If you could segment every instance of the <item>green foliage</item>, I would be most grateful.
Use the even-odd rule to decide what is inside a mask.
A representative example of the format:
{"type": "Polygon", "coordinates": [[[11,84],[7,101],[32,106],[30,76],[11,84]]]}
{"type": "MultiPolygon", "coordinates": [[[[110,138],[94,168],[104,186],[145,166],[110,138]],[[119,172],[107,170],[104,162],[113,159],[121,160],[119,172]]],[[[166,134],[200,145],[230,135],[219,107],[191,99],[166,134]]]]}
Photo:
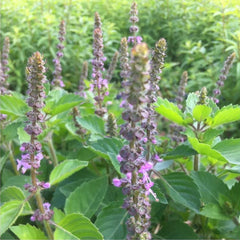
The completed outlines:
{"type": "Polygon", "coordinates": [[[50,184],[53,185],[58,183],[62,181],[76,172],[87,166],[89,164],[85,161],[73,160],[66,160],[54,168],[50,175],[50,184]]]}
{"type": "Polygon", "coordinates": [[[70,195],[66,200],[65,211],[67,214],[74,213],[81,213],[90,218],[96,212],[102,201],[104,197],[107,190],[107,179],[106,177],[103,177],[95,179],[83,184],[79,187],[73,192],[70,195]]]}
{"type": "Polygon", "coordinates": [[[97,239],[95,240],[103,239],[103,237],[94,224],[92,224],[90,220],[81,214],[76,213],[72,213],[63,218],[59,223],[55,225],[57,229],[54,233],[54,238],[63,240],[66,239],[86,239],[84,240],[91,239],[97,239]]]}
{"type": "Polygon", "coordinates": [[[103,235],[104,239],[125,239],[126,235],[126,227],[124,223],[125,223],[127,217],[127,213],[123,210],[119,204],[119,202],[114,202],[102,209],[102,210],[99,214],[95,224],[103,235]]]}
{"type": "Polygon", "coordinates": [[[17,236],[18,236],[18,238],[22,240],[26,240],[30,239],[37,240],[37,239],[39,240],[44,239],[42,240],[48,239],[42,231],[34,226],[30,225],[31,224],[21,225],[21,224],[17,226],[13,226],[10,228],[13,233],[17,236]]]}

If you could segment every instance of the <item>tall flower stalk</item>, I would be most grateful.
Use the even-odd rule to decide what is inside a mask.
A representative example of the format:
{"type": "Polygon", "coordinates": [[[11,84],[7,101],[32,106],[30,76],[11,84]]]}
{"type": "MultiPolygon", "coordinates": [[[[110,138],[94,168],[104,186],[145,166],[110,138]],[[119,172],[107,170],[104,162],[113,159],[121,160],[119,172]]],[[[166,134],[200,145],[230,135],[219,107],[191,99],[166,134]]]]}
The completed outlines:
{"type": "Polygon", "coordinates": [[[131,55],[131,71],[129,75],[129,79],[125,79],[125,93],[127,103],[125,106],[125,110],[122,115],[123,119],[127,122],[121,126],[120,134],[130,143],[121,148],[118,158],[121,166],[121,171],[126,177],[121,179],[113,178],[113,184],[117,187],[122,187],[123,194],[126,195],[123,206],[131,216],[127,221],[128,234],[127,239],[151,239],[151,235],[148,229],[150,225],[150,213],[151,207],[148,195],[152,193],[151,188],[153,184],[149,177],[148,173],[151,169],[153,165],[151,162],[146,161],[144,154],[144,149],[142,146],[145,133],[141,127],[141,122],[146,113],[145,109],[145,105],[148,100],[146,93],[146,86],[149,76],[148,46],[144,43],[136,45],[132,50],[131,55]]]}
{"type": "Polygon", "coordinates": [[[216,84],[217,84],[217,86],[213,91],[213,100],[215,103],[219,103],[219,97],[221,94],[221,92],[220,87],[221,89],[224,85],[224,82],[227,78],[227,76],[229,72],[230,68],[231,68],[235,58],[235,53],[232,53],[227,59],[224,63],[223,69],[221,71],[221,75],[220,73],[219,79],[216,84]]]}
{"type": "Polygon", "coordinates": [[[28,90],[28,96],[27,103],[31,110],[27,114],[28,119],[28,123],[24,129],[30,137],[30,141],[22,144],[20,149],[23,153],[21,159],[22,160],[17,159],[17,169],[22,171],[23,175],[29,169],[31,173],[31,184],[25,184],[25,189],[35,196],[38,208],[34,213],[30,220],[35,221],[43,221],[45,228],[50,239],[53,239],[53,234],[50,226],[48,222],[51,218],[54,212],[50,208],[50,203],[44,202],[41,196],[41,190],[51,187],[49,183],[39,181],[37,177],[41,161],[44,157],[42,153],[42,147],[41,143],[37,141],[37,137],[42,133],[42,129],[40,124],[44,121],[44,116],[41,110],[44,106],[44,99],[45,95],[44,88],[43,84],[46,82],[44,62],[42,57],[40,53],[36,51],[28,61],[27,69],[26,70],[27,74],[28,90]]]}
{"type": "Polygon", "coordinates": [[[10,41],[8,37],[6,37],[4,41],[2,53],[1,60],[1,64],[2,74],[3,74],[2,76],[4,80],[5,85],[7,88],[7,84],[6,81],[8,77],[8,76],[7,72],[9,71],[8,64],[9,53],[10,47],[10,41]]]}
{"type": "Polygon", "coordinates": [[[131,25],[129,29],[131,34],[133,35],[129,37],[128,38],[128,42],[134,43],[132,44],[135,45],[141,42],[142,41],[142,37],[141,36],[137,36],[137,33],[139,30],[138,26],[136,25],[139,20],[138,15],[137,3],[135,2],[133,2],[131,6],[130,15],[130,19],[131,25]]]}
{"type": "Polygon", "coordinates": [[[103,104],[104,97],[108,95],[109,94],[108,89],[108,80],[103,78],[104,65],[104,61],[106,60],[103,53],[103,40],[100,17],[98,13],[95,13],[95,26],[93,36],[93,55],[94,57],[92,61],[92,67],[93,65],[92,72],[93,84],[91,84],[91,90],[95,92],[95,96],[94,98],[96,102],[96,108],[95,113],[100,116],[103,117],[104,115],[107,111],[103,104]]]}
{"type": "Polygon", "coordinates": [[[65,85],[63,81],[62,80],[62,68],[61,63],[60,61],[63,56],[63,51],[64,47],[63,43],[65,39],[66,30],[65,27],[65,22],[63,19],[60,24],[59,31],[59,37],[58,35],[59,42],[57,46],[58,51],[55,58],[54,60],[53,58],[53,62],[55,66],[55,69],[53,73],[53,78],[52,85],[56,86],[54,87],[59,87],[63,88],[65,85]]]}
{"type": "Polygon", "coordinates": [[[150,66],[151,68],[150,73],[149,84],[147,93],[148,99],[148,103],[146,107],[146,113],[147,111],[146,117],[142,122],[142,128],[146,129],[146,137],[144,141],[147,143],[147,153],[146,155],[147,161],[152,160],[153,162],[157,161],[161,161],[161,160],[158,155],[154,154],[153,153],[151,157],[151,145],[157,143],[155,136],[157,135],[157,124],[156,115],[157,115],[153,108],[152,103],[156,102],[157,97],[159,89],[158,85],[160,80],[160,75],[164,66],[164,61],[166,49],[166,40],[162,38],[155,44],[155,48],[152,54],[152,58],[150,62],[150,66]]]}

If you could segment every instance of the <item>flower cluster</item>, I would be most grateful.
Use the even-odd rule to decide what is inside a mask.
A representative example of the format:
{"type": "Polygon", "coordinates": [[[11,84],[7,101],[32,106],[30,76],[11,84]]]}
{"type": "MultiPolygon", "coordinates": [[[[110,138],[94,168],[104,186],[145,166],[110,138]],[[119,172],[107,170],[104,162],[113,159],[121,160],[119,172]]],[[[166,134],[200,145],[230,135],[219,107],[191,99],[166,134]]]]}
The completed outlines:
{"type": "Polygon", "coordinates": [[[43,206],[44,212],[43,213],[38,209],[34,212],[33,216],[29,219],[31,219],[31,221],[35,221],[38,220],[36,221],[50,220],[53,214],[54,214],[53,210],[50,209],[50,205],[51,207],[50,203],[46,203],[48,202],[44,203],[43,202],[43,206]]]}
{"type": "Polygon", "coordinates": [[[140,43],[141,43],[142,39],[142,37],[140,36],[136,36],[136,35],[139,30],[138,26],[136,24],[139,20],[138,16],[137,3],[135,2],[133,2],[131,6],[130,17],[130,21],[132,25],[131,25],[129,29],[133,36],[131,36],[128,38],[128,42],[134,43],[132,44],[134,45],[140,43]]]}
{"type": "Polygon", "coordinates": [[[235,53],[232,53],[227,59],[224,64],[222,71],[221,69],[221,74],[219,78],[219,79],[216,84],[217,84],[217,89],[216,87],[213,91],[213,96],[214,94],[213,100],[215,103],[219,103],[218,95],[219,96],[221,95],[221,91],[220,88],[224,86],[224,82],[227,78],[227,76],[232,65],[235,58],[235,53]]]}
{"type": "MultiPolygon", "coordinates": [[[[41,110],[44,106],[44,99],[45,95],[44,88],[43,84],[46,82],[44,62],[42,57],[40,53],[36,51],[30,59],[29,57],[28,65],[26,69],[27,74],[28,90],[27,92],[29,96],[27,100],[27,105],[33,109],[27,113],[28,121],[28,125],[26,125],[25,130],[30,136],[30,142],[26,142],[21,145],[20,149],[23,153],[21,159],[22,160],[17,159],[17,170],[21,170],[23,174],[29,169],[31,170],[32,184],[26,184],[25,189],[32,193],[35,193],[39,190],[51,187],[49,183],[41,182],[38,180],[36,176],[38,173],[37,171],[40,166],[40,162],[44,157],[42,153],[42,147],[41,143],[37,141],[37,136],[42,133],[42,129],[40,123],[44,121],[44,116],[41,110]]],[[[33,215],[32,219],[45,219],[44,217],[42,218],[39,214],[40,210],[37,210],[33,215]]],[[[42,215],[47,214],[48,216],[52,215],[47,210],[47,213],[42,210],[41,213],[42,215]]],[[[43,203],[47,206],[49,203],[43,203]]],[[[44,207],[41,206],[43,210],[44,207]]]]}
{"type": "MultiPolygon", "coordinates": [[[[126,175],[126,177],[122,179],[113,179],[113,184],[117,187],[122,187],[123,194],[126,195],[123,206],[129,212],[130,216],[127,222],[128,231],[128,235],[127,239],[151,239],[151,235],[148,231],[150,224],[150,211],[151,207],[148,195],[152,192],[151,188],[153,184],[148,174],[149,170],[153,167],[153,163],[146,161],[144,154],[144,149],[142,145],[145,134],[144,130],[141,127],[141,122],[143,118],[145,118],[147,113],[144,107],[148,100],[146,94],[147,90],[146,88],[149,76],[148,72],[149,68],[148,53],[148,48],[145,42],[137,45],[132,49],[131,56],[131,70],[129,74],[129,79],[125,79],[125,98],[127,102],[125,105],[125,110],[122,115],[122,118],[127,122],[121,126],[120,134],[130,143],[124,146],[120,151],[118,158],[121,166],[120,169],[122,173],[126,175]]],[[[122,65],[126,67],[128,65],[122,65]]]]}
{"type": "Polygon", "coordinates": [[[93,55],[94,57],[92,61],[92,71],[93,84],[91,84],[91,88],[92,92],[94,90],[96,94],[94,98],[98,107],[95,111],[96,115],[103,116],[106,112],[106,108],[103,107],[103,104],[104,96],[107,96],[109,94],[108,89],[108,80],[103,78],[103,76],[102,72],[104,71],[104,61],[107,59],[104,57],[103,50],[103,39],[101,25],[100,17],[98,13],[95,13],[95,27],[93,37],[94,38],[93,45],[93,55]]]}
{"type": "Polygon", "coordinates": [[[55,69],[53,73],[53,78],[52,85],[56,86],[57,87],[64,87],[65,85],[63,81],[62,82],[62,77],[61,72],[62,74],[62,69],[60,60],[63,56],[63,51],[64,47],[63,43],[65,39],[66,30],[65,29],[65,21],[62,20],[60,24],[59,30],[59,34],[58,39],[59,39],[59,43],[57,46],[58,51],[56,55],[56,57],[57,58],[53,59],[54,66],[55,64],[55,69]]]}
{"type": "Polygon", "coordinates": [[[78,91],[75,93],[78,95],[85,98],[86,96],[85,90],[86,86],[85,85],[84,80],[87,79],[88,73],[88,62],[86,61],[84,62],[83,62],[81,74],[78,87],[78,91]]]}
{"type": "MultiPolygon", "coordinates": [[[[147,135],[144,141],[149,143],[156,144],[157,142],[155,137],[157,133],[156,114],[151,104],[155,102],[156,100],[159,88],[158,84],[160,80],[160,78],[159,74],[161,73],[164,63],[165,54],[166,50],[166,40],[162,38],[156,43],[155,48],[152,54],[152,57],[150,63],[150,77],[148,83],[148,89],[147,93],[148,99],[148,103],[146,107],[147,116],[143,119],[142,124],[142,128],[147,130],[147,135]]],[[[150,150],[148,147],[147,160],[151,159],[150,158],[150,150]]],[[[154,158],[154,154],[152,157],[154,158]]]]}

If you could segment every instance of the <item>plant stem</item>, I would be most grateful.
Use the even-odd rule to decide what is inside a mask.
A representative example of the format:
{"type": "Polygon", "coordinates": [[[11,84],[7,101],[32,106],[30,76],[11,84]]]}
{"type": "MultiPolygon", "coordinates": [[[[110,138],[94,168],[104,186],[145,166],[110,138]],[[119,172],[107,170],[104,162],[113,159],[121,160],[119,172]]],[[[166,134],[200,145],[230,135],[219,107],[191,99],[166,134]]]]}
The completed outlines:
{"type": "Polygon", "coordinates": [[[53,164],[55,168],[58,164],[58,160],[56,154],[55,147],[54,149],[52,138],[52,133],[49,137],[48,139],[47,137],[47,143],[49,147],[53,163],[53,164]]]}
{"type": "Polygon", "coordinates": [[[8,146],[9,150],[9,158],[12,165],[14,171],[16,175],[20,175],[17,169],[16,161],[15,160],[12,149],[12,144],[10,141],[8,146]]]}
{"type": "Polygon", "coordinates": [[[195,154],[197,155],[194,155],[194,171],[198,171],[199,169],[199,154],[195,154]]]}

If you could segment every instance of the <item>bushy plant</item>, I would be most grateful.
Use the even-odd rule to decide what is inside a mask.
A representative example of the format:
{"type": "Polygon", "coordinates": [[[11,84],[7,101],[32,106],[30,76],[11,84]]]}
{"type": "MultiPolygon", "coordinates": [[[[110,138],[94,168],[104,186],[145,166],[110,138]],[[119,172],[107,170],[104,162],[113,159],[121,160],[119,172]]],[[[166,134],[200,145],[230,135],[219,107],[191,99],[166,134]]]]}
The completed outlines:
{"type": "MultiPolygon", "coordinates": [[[[41,29],[49,33],[45,36],[39,38],[40,29],[35,26],[31,28],[32,34],[26,37],[40,40],[39,49],[43,54],[26,44],[20,51],[15,44],[24,44],[17,38],[10,39],[12,32],[8,33],[3,47],[0,64],[0,98],[1,156],[0,160],[1,186],[0,234],[2,239],[182,239],[238,239],[240,234],[240,161],[240,138],[224,138],[225,125],[234,124],[240,120],[240,105],[224,104],[222,93],[228,83],[227,76],[232,66],[238,65],[239,57],[235,51],[224,63],[216,85],[201,80],[194,82],[192,76],[198,74],[200,63],[213,53],[203,54],[201,48],[208,45],[209,36],[202,38],[195,49],[199,58],[188,62],[188,54],[181,62],[182,79],[176,88],[170,77],[179,75],[170,72],[169,63],[164,63],[167,51],[170,57],[176,55],[172,47],[176,43],[175,34],[184,40],[189,34],[176,28],[173,33],[162,25],[168,41],[158,35],[155,45],[154,40],[140,32],[150,32],[155,29],[141,28],[141,11],[148,11],[143,9],[138,13],[137,3],[133,2],[131,7],[124,1],[120,12],[120,4],[92,2],[73,2],[49,1],[49,11],[55,8],[60,24],[58,51],[54,49],[48,52],[52,45],[51,31],[58,32],[52,28],[41,29]],[[85,31],[89,38],[78,50],[69,47],[71,43],[79,41],[77,34],[77,21],[70,11],[75,5],[81,7],[82,11],[93,15],[86,22],[85,31]],[[17,91],[13,91],[13,84],[16,80],[16,72],[22,80],[22,70],[13,71],[13,65],[26,61],[23,54],[32,52],[34,52],[28,60],[25,71],[27,82],[17,84],[17,91]],[[129,34],[125,24],[105,26],[109,23],[110,16],[114,18],[119,8],[118,22],[126,18],[130,8],[129,34]],[[110,27],[124,29],[121,41],[113,36],[108,35],[110,27]],[[111,63],[103,56],[112,56],[115,50],[115,44],[120,46],[119,54],[120,70],[115,70],[118,53],[114,55],[111,63]],[[79,53],[92,60],[81,65],[76,62],[79,53]],[[55,71],[52,66],[47,70],[48,62],[45,57],[54,58],[55,71]],[[67,27],[66,46],[67,51],[63,50],[65,23],[67,27]],[[101,17],[98,12],[107,5],[110,10],[101,17]],[[121,84],[110,81],[112,75],[122,80],[121,84]],[[19,89],[26,85],[28,89],[26,94],[20,94],[19,89]],[[59,10],[64,6],[66,11],[63,17],[59,10]],[[19,58],[12,58],[19,50],[19,58]],[[116,12],[109,11],[115,6],[116,12]],[[189,93],[189,89],[197,90],[189,93]]],[[[201,28],[201,23],[194,28],[192,21],[195,17],[188,11],[193,5],[175,0],[176,7],[181,10],[178,14],[191,16],[185,23],[190,25],[191,32],[201,28]]],[[[176,23],[170,17],[174,1],[154,2],[165,9],[162,19],[167,19],[167,24],[176,23]]],[[[37,3],[27,2],[38,7],[34,11],[41,13],[44,20],[44,1],[37,3]]],[[[34,17],[29,11],[28,20],[29,28],[34,17]]],[[[16,9],[24,7],[25,1],[16,3],[16,9]]],[[[55,16],[48,12],[48,22],[55,16]]],[[[142,2],[139,6],[148,6],[150,2],[142,2]]],[[[225,22],[228,18],[223,11],[222,16],[225,22]]],[[[201,8],[204,2],[194,3],[201,8]]],[[[154,7],[147,14],[157,12],[154,7]]],[[[186,46],[196,46],[190,42],[186,46]]],[[[206,69],[202,69],[206,75],[206,69]]]]}

